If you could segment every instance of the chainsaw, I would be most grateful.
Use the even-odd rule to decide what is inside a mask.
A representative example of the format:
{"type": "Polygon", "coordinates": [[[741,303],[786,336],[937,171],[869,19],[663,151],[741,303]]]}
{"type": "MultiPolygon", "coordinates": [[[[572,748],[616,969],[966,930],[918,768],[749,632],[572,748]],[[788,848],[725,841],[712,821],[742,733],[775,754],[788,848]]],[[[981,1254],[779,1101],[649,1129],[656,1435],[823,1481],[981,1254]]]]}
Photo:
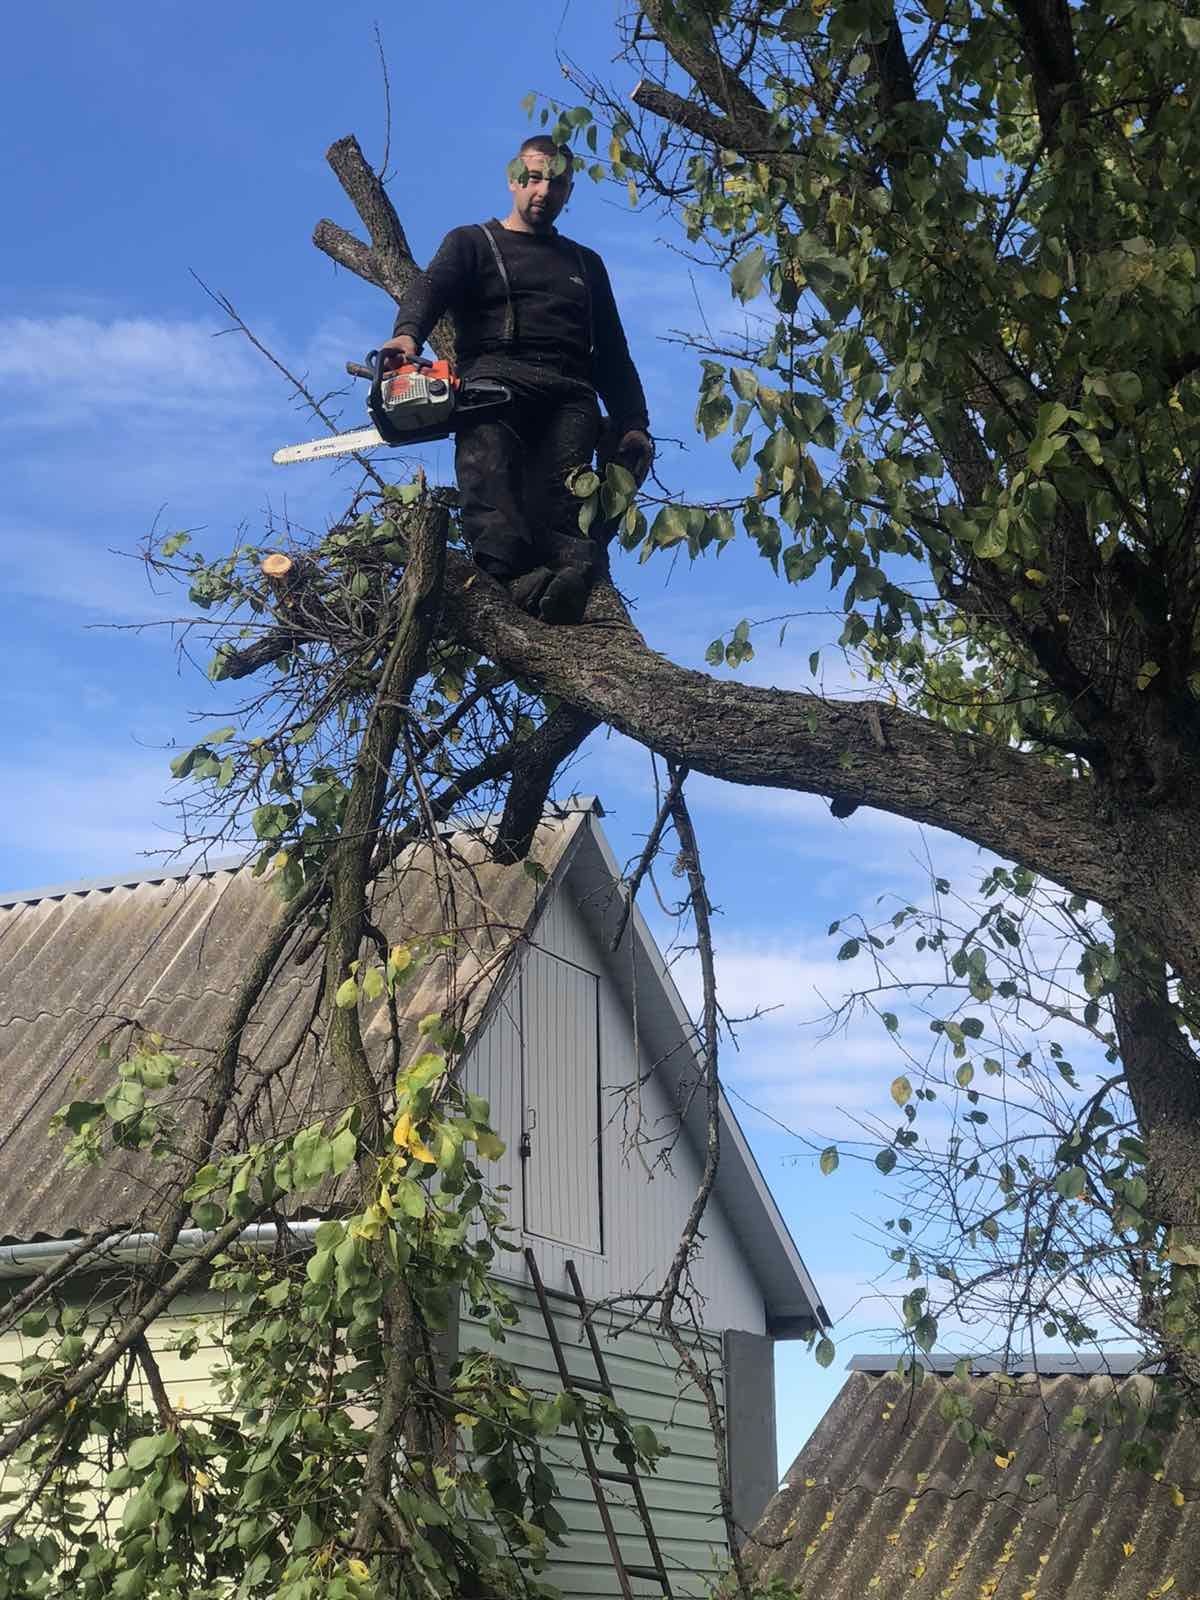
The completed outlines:
{"type": "Polygon", "coordinates": [[[282,465],[356,453],[382,445],[395,446],[413,445],[446,438],[464,424],[501,411],[511,403],[512,391],[501,382],[488,379],[462,380],[449,362],[402,356],[395,352],[371,351],[365,365],[346,363],[349,374],[371,379],[367,409],[373,426],[331,434],[317,440],[285,447],[273,452],[273,462],[282,465]]]}

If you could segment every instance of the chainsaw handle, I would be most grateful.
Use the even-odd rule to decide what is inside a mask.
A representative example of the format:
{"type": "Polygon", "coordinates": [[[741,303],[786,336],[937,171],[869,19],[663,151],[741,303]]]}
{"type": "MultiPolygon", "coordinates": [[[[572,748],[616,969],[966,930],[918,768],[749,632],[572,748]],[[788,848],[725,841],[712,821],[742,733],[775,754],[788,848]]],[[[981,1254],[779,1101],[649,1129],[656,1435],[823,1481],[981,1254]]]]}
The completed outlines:
{"type": "Polygon", "coordinates": [[[385,370],[385,362],[389,365],[415,366],[419,368],[432,366],[433,362],[428,358],[421,355],[409,356],[400,351],[392,350],[372,350],[367,353],[366,362],[370,368],[372,378],[375,383],[381,383],[385,370]]]}

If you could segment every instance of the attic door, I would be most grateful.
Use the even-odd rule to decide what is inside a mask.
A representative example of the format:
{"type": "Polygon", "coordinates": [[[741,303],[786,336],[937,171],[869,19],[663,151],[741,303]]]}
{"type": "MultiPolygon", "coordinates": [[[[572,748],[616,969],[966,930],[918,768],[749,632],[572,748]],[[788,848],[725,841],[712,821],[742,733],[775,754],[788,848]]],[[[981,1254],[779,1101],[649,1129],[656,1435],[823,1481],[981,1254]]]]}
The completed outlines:
{"type": "Polygon", "coordinates": [[[600,1135],[599,1119],[598,976],[535,948],[527,952],[522,975],[522,1013],[524,1088],[523,1192],[525,1232],[596,1252],[602,1251],[600,1135]]]}

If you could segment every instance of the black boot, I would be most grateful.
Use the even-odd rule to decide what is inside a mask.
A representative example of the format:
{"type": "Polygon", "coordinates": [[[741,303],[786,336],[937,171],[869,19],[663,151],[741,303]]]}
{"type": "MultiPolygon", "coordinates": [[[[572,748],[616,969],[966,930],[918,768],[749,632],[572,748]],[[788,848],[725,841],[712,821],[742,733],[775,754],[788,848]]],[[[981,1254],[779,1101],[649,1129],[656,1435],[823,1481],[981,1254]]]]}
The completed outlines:
{"type": "Polygon", "coordinates": [[[508,581],[505,585],[516,604],[523,610],[534,616],[539,615],[539,606],[554,576],[549,567],[542,565],[508,581]]]}
{"type": "Polygon", "coordinates": [[[549,561],[550,580],[540,599],[538,614],[547,623],[577,623],[582,619],[588,596],[599,572],[602,553],[600,547],[590,539],[558,534],[546,534],[541,542],[549,561]]]}

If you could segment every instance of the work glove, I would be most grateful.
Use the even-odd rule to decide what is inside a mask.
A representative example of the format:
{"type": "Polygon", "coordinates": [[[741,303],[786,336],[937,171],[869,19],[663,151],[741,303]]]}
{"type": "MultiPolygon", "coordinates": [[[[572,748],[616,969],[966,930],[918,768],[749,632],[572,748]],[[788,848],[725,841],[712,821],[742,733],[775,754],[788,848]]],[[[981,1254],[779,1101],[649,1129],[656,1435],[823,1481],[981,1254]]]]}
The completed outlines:
{"type": "Polygon", "coordinates": [[[648,433],[641,428],[629,429],[622,435],[613,458],[631,473],[637,486],[641,486],[649,472],[654,458],[654,444],[648,433]]]}

